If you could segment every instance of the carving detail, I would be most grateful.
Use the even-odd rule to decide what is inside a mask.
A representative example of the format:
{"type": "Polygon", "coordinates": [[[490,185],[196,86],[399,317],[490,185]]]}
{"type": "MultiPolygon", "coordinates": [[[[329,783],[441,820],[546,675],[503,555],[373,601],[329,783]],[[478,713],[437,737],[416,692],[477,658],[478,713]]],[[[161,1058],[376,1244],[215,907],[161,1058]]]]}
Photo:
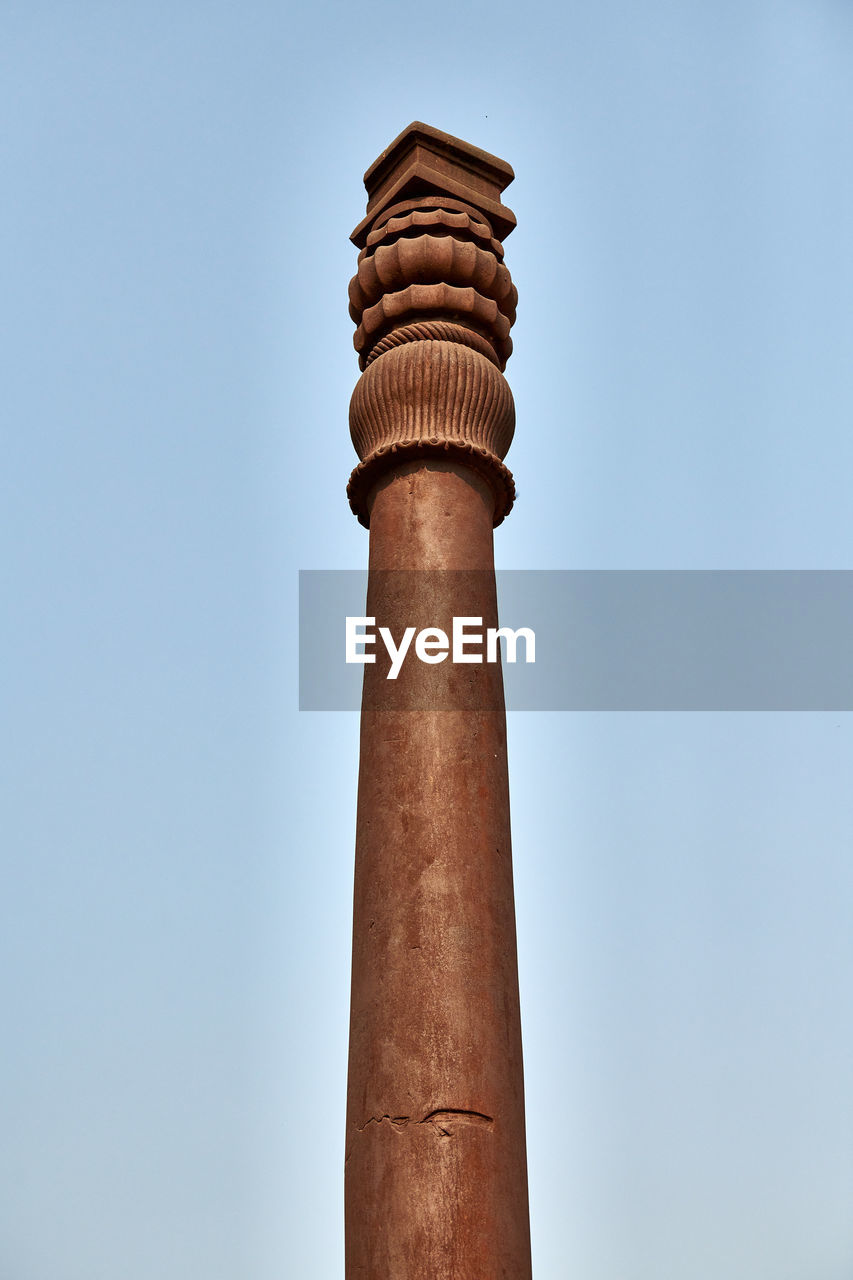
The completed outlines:
{"type": "Polygon", "coordinates": [[[373,362],[356,385],[350,405],[350,428],[353,441],[360,458],[401,438],[432,440],[436,442],[448,437],[471,442],[502,459],[510,445],[514,429],[514,405],[509,386],[496,367],[478,352],[454,342],[425,340],[398,346],[373,362]]]}
{"type": "Polygon", "coordinates": [[[368,498],[374,486],[384,473],[395,464],[419,458],[446,458],[460,460],[484,478],[495,495],[494,526],[499,525],[512,508],[515,498],[515,486],[512,474],[504,464],[484,449],[480,449],[468,442],[449,439],[438,441],[402,439],[389,446],[382,446],[361,462],[353,471],[347,486],[347,494],[351,508],[361,524],[369,528],[368,498]]]}
{"type": "Polygon", "coordinates": [[[350,315],[357,326],[353,339],[362,370],[370,363],[376,346],[398,328],[428,321],[440,321],[467,328],[490,342],[502,370],[513,349],[509,331],[516,318],[517,292],[503,260],[503,250],[484,219],[458,202],[436,197],[392,208],[368,234],[359,258],[358,270],[349,285],[350,315]]]}
{"type": "Polygon", "coordinates": [[[363,524],[367,524],[367,500],[372,486],[391,461],[431,454],[457,457],[474,467],[488,482],[495,496],[494,522],[499,524],[511,507],[514,499],[514,481],[501,460],[511,444],[515,421],[514,403],[508,384],[496,366],[480,352],[457,342],[423,339],[390,348],[372,362],[357,384],[350,404],[350,431],[361,462],[353,473],[348,491],[351,505],[363,524]]]}
{"type": "Polygon", "coordinates": [[[425,321],[394,329],[373,347],[365,364],[368,365],[380,356],[394,347],[410,342],[425,340],[449,341],[470,347],[479,352],[498,368],[499,360],[491,343],[473,330],[458,324],[440,321],[425,321]]]}
{"type": "Polygon", "coordinates": [[[454,202],[443,197],[429,199],[398,206],[384,214],[367,237],[365,247],[359,254],[359,263],[374,250],[377,244],[406,234],[419,235],[422,228],[429,227],[435,235],[452,234],[459,240],[471,239],[492,250],[496,257],[502,260],[504,253],[502,245],[493,235],[491,227],[485,220],[474,215],[472,210],[459,202],[454,202]]]}
{"type": "Polygon", "coordinates": [[[363,373],[350,402],[351,435],[360,459],[347,488],[352,509],[368,525],[368,496],[383,472],[404,459],[433,456],[454,457],[486,478],[495,496],[495,525],[512,507],[515,492],[512,477],[502,461],[513,436],[515,414],[511,392],[501,373],[513,349],[509,331],[516,318],[517,292],[504,262],[500,239],[516,225],[514,215],[497,198],[513,175],[505,163],[415,123],[367,172],[368,214],[351,237],[361,247],[357,272],[349,286],[350,315],[357,327],[353,339],[363,373]],[[409,133],[423,150],[413,161],[407,150],[409,133]]]}
{"type": "Polygon", "coordinates": [[[458,287],[444,283],[430,284],[412,284],[403,290],[383,295],[377,303],[365,311],[354,336],[354,345],[366,362],[373,344],[397,325],[419,319],[445,319],[465,324],[488,338],[494,347],[503,369],[511,351],[509,336],[511,321],[502,313],[493,299],[485,297],[472,287],[458,287]]]}
{"type": "Polygon", "coordinates": [[[401,238],[388,245],[380,244],[372,255],[363,259],[350,285],[350,316],[358,324],[365,310],[377,302],[384,294],[402,289],[411,284],[444,282],[450,285],[471,286],[481,295],[496,302],[499,309],[511,323],[515,320],[516,291],[507,269],[491,251],[486,251],[470,241],[459,240],[451,236],[433,236],[425,234],[413,239],[401,238]]]}

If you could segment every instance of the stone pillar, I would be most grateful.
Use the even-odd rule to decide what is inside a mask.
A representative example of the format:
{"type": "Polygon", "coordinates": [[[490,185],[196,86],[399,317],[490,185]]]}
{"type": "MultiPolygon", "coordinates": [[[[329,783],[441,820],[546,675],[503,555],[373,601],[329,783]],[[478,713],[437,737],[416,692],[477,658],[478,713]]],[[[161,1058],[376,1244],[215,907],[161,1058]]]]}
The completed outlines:
{"type": "MultiPolygon", "coordinates": [[[[365,667],[357,821],[345,1188],[347,1280],[519,1280],[530,1276],[523,1086],[503,694],[498,665],[425,665],[412,655],[394,683],[379,655],[365,667]]],[[[510,352],[516,297],[500,244],[516,223],[499,197],[514,175],[509,166],[491,155],[418,122],[399,136],[366,173],[367,216],[351,236],[361,252],[349,295],[362,374],[352,399],[349,423],[359,458],[348,489],[351,507],[370,532],[368,611],[398,639],[407,626],[451,628],[452,616],[482,617],[484,627],[497,625],[492,532],[514,502],[513,478],[502,462],[514,431],[514,405],[502,371],[510,352]]]]}

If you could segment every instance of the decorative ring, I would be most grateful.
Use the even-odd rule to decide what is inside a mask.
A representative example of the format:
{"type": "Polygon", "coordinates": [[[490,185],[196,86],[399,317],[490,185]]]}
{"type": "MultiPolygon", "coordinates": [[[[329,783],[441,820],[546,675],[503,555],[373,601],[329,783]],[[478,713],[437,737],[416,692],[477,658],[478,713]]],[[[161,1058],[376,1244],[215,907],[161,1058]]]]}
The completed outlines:
{"type": "Polygon", "coordinates": [[[495,498],[493,527],[497,527],[511,510],[516,496],[515,483],[511,472],[497,457],[484,448],[459,438],[448,438],[443,440],[406,439],[380,446],[361,461],[352,472],[347,488],[350,507],[362,525],[369,529],[368,499],[379,478],[392,467],[404,462],[432,457],[459,461],[477,472],[487,483],[495,498]]]}
{"type": "Polygon", "coordinates": [[[472,330],[459,325],[441,321],[427,321],[408,325],[393,330],[378,342],[371,350],[364,363],[365,368],[381,355],[400,345],[421,340],[449,341],[473,349],[486,357],[493,364],[500,370],[500,361],[491,343],[486,338],[472,330]]]}

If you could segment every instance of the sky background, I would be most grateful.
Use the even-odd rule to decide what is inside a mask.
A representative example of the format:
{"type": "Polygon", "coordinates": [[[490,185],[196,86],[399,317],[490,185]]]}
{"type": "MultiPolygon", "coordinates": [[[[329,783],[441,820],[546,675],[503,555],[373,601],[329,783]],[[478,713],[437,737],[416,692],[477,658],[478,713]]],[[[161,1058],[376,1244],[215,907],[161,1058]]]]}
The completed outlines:
{"type": "MultiPolygon", "coordinates": [[[[495,535],[499,567],[539,569],[853,568],[853,8],[840,0],[747,0],[365,6],[340,3],[60,3],[0,2],[0,291],[2,387],[0,695],[2,762],[0,1273],[1,1280],[326,1280],[343,1275],[342,1182],[358,716],[297,712],[296,607],[298,570],[363,568],[368,538],[347,509],[348,401],[358,373],[345,292],[357,256],[347,237],[364,213],[363,170],[411,119],[422,119],[510,160],[518,177],[505,196],[519,218],[506,255],[521,298],[508,377],[516,398],[518,507],[495,535]]],[[[853,1259],[853,715],[515,713],[509,731],[535,1280],[851,1280],[853,1259]]]]}

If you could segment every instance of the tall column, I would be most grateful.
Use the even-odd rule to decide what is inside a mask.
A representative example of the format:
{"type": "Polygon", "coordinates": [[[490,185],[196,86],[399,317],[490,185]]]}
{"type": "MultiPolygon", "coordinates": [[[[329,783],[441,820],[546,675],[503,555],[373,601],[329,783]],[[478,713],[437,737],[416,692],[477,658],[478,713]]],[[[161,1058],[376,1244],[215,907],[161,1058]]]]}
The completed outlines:
{"type": "MultiPolygon", "coordinates": [[[[347,1280],[519,1280],[530,1276],[524,1109],[503,692],[498,665],[426,664],[411,656],[393,683],[379,655],[365,669],[357,820],[345,1187],[347,1280]]],[[[514,431],[514,405],[502,371],[510,352],[516,297],[500,244],[516,223],[499,197],[514,175],[505,162],[418,122],[405,129],[366,173],[367,215],[351,236],[361,251],[349,295],[362,374],[352,398],[349,424],[359,458],[348,489],[351,507],[370,532],[368,612],[398,640],[407,626],[450,628],[453,616],[482,617],[484,627],[497,625],[492,532],[514,502],[513,478],[502,462],[514,431]]]]}

